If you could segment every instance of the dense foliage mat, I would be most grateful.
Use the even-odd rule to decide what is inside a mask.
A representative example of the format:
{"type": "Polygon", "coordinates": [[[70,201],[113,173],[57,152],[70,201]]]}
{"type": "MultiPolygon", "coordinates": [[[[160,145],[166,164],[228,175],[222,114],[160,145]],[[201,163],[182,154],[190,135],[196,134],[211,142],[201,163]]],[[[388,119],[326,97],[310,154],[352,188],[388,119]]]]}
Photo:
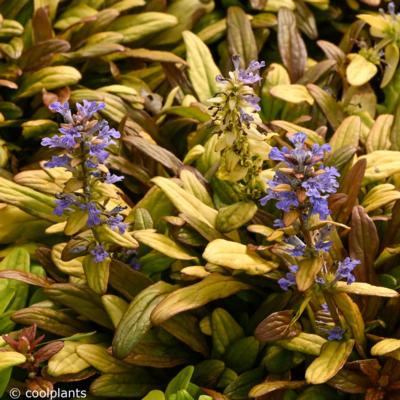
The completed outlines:
{"type": "Polygon", "coordinates": [[[375,0],[171,0],[0,0],[0,398],[33,395],[45,398],[137,398],[147,400],[345,399],[400,400],[400,48],[400,16],[396,4],[375,0]]]}

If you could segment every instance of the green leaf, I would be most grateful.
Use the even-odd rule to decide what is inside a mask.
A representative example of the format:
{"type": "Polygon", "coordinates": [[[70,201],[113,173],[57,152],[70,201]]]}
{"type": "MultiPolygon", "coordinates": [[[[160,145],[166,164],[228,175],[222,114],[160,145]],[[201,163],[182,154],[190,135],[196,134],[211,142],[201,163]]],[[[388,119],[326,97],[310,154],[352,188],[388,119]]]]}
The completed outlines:
{"type": "Polygon", "coordinates": [[[152,50],[144,48],[137,48],[133,49],[127,49],[119,56],[124,57],[131,57],[137,59],[141,59],[149,61],[163,62],[176,63],[183,64],[183,65],[187,64],[185,60],[175,54],[171,52],[167,51],[152,50]]]}
{"type": "Polygon", "coordinates": [[[396,71],[400,58],[400,54],[398,46],[394,43],[389,43],[385,48],[385,61],[386,65],[383,77],[381,83],[380,87],[383,88],[389,84],[393,77],[396,71]]]}
{"type": "Polygon", "coordinates": [[[177,175],[183,166],[182,162],[171,152],[164,148],[156,144],[152,143],[148,140],[139,136],[128,136],[124,138],[124,141],[132,145],[151,158],[165,166],[167,168],[172,170],[177,175]]]}
{"type": "Polygon", "coordinates": [[[244,333],[243,329],[227,311],[221,308],[217,308],[212,312],[211,317],[212,338],[213,344],[213,355],[219,357],[226,353],[226,352],[231,346],[235,341],[244,337],[244,333]]]}
{"type": "Polygon", "coordinates": [[[249,370],[255,366],[256,361],[261,343],[252,336],[244,338],[240,339],[235,342],[229,347],[227,352],[224,358],[225,358],[227,366],[239,373],[249,370]]]}
{"type": "Polygon", "coordinates": [[[383,114],[378,116],[378,117],[371,129],[366,142],[366,147],[368,154],[376,150],[390,150],[391,146],[390,138],[391,130],[394,120],[394,116],[390,114],[383,114]]]}
{"type": "Polygon", "coordinates": [[[43,89],[52,90],[62,87],[73,85],[79,82],[82,77],[79,71],[73,67],[69,66],[49,66],[34,72],[26,72],[23,76],[19,89],[16,95],[19,98],[24,98],[33,96],[38,93],[40,93],[43,89]]]}
{"type": "Polygon", "coordinates": [[[240,243],[229,241],[222,239],[216,239],[207,245],[203,254],[203,256],[208,262],[236,270],[241,270],[251,275],[260,275],[268,272],[277,267],[277,264],[271,261],[265,260],[254,251],[249,250],[247,246],[240,243]]]}
{"type": "MultiPolygon", "coordinates": [[[[157,177],[152,179],[155,184],[160,187],[168,198],[181,213],[185,214],[201,221],[208,225],[209,227],[214,228],[216,223],[217,211],[203,203],[202,201],[187,191],[183,189],[175,182],[173,180],[162,177],[157,177]]],[[[218,232],[214,229],[216,233],[218,237],[218,232]]]]}
{"type": "Polygon", "coordinates": [[[180,390],[184,390],[188,388],[191,379],[194,371],[194,367],[192,366],[188,366],[183,369],[171,380],[166,389],[165,394],[167,398],[180,390]]]}
{"type": "Polygon", "coordinates": [[[278,16],[278,44],[281,57],[286,68],[288,69],[292,82],[295,82],[302,77],[306,69],[307,57],[307,52],[305,44],[301,36],[298,31],[295,15],[290,9],[283,7],[279,9],[278,16]]]}
{"type": "Polygon", "coordinates": [[[275,121],[271,121],[271,124],[285,130],[285,131],[289,133],[288,137],[297,132],[304,132],[307,136],[307,140],[308,142],[321,144],[324,142],[323,141],[320,135],[319,135],[314,131],[310,129],[301,126],[294,123],[282,120],[273,120],[275,121]]]}
{"type": "Polygon", "coordinates": [[[125,297],[130,300],[131,300],[139,293],[144,289],[152,284],[153,282],[150,278],[143,273],[135,270],[130,266],[124,263],[117,260],[112,260],[111,264],[109,280],[110,286],[111,286],[125,297]]]}
{"type": "Polygon", "coordinates": [[[305,378],[309,384],[318,385],[326,382],[333,377],[342,369],[354,346],[354,340],[348,340],[344,342],[336,341],[331,341],[324,344],[321,350],[321,354],[309,365],[306,371],[305,378]]]}
{"type": "Polygon", "coordinates": [[[279,85],[273,86],[270,90],[271,95],[287,102],[295,104],[306,103],[310,105],[310,106],[314,104],[314,98],[310,94],[306,86],[298,84],[291,84],[289,85],[279,85]]]}
{"type": "Polygon", "coordinates": [[[382,356],[392,352],[400,349],[400,340],[396,339],[388,338],[389,339],[384,339],[375,344],[371,349],[371,355],[376,356],[382,356]]]}
{"type": "Polygon", "coordinates": [[[358,54],[349,54],[348,57],[351,61],[346,70],[346,76],[349,83],[353,86],[361,86],[368,82],[375,76],[378,71],[378,69],[376,65],[372,63],[362,56],[358,54]]]}
{"type": "Polygon", "coordinates": [[[180,178],[182,181],[184,190],[190,193],[196,197],[209,207],[213,208],[213,202],[210,195],[205,187],[196,176],[194,173],[187,169],[183,169],[180,173],[180,178]]]}
{"type": "Polygon", "coordinates": [[[335,286],[335,290],[342,292],[353,294],[363,295],[368,296],[393,297],[397,297],[399,294],[394,290],[387,288],[379,286],[375,286],[367,283],[359,282],[355,282],[349,285],[347,283],[339,281],[335,286]]]}
{"type": "Polygon", "coordinates": [[[356,116],[351,116],[344,119],[336,130],[334,134],[329,142],[332,148],[332,153],[346,146],[351,146],[358,147],[361,131],[361,121],[360,117],[356,116]]]}
{"type": "Polygon", "coordinates": [[[108,294],[102,296],[101,300],[104,307],[113,323],[114,327],[117,327],[122,317],[127,310],[129,305],[125,300],[115,295],[108,294]]]}
{"type": "MultiPolygon", "coordinates": [[[[6,282],[7,291],[12,292],[14,296],[8,302],[6,310],[9,312],[16,311],[24,307],[25,307],[28,298],[29,290],[29,286],[24,281],[24,274],[28,274],[30,270],[30,256],[27,250],[22,247],[15,247],[0,263],[0,273],[3,273],[3,278],[12,278],[6,282]],[[17,280],[11,279],[13,278],[19,279],[17,280]]],[[[0,330],[0,333],[7,333],[12,330],[15,325],[11,320],[9,316],[5,315],[2,318],[2,326],[0,330]]],[[[34,275],[32,279],[44,280],[40,278],[34,275]]]]}
{"type": "Polygon", "coordinates": [[[231,55],[240,55],[240,60],[241,68],[246,68],[252,60],[258,60],[258,53],[256,41],[252,30],[249,18],[242,8],[233,6],[228,8],[227,19],[227,37],[229,49],[231,55]]]}
{"type": "Polygon", "coordinates": [[[337,129],[340,125],[340,124],[344,119],[344,113],[340,105],[334,97],[318,86],[314,84],[308,84],[307,87],[308,91],[315,100],[322,111],[325,115],[333,129],[337,129]]]}
{"type": "Polygon", "coordinates": [[[13,367],[11,367],[7,368],[1,369],[0,374],[0,397],[4,397],[3,396],[7,388],[8,387],[12,372],[13,367]]]}
{"type": "Polygon", "coordinates": [[[83,210],[75,210],[74,213],[73,213],[68,216],[67,223],[64,229],[64,233],[69,236],[75,235],[77,233],[86,226],[88,217],[88,215],[87,211],[83,210]]]}
{"type": "Polygon", "coordinates": [[[223,373],[225,369],[225,364],[223,361],[215,359],[206,359],[196,364],[192,379],[193,382],[202,387],[215,387],[219,379],[223,373]]]}
{"type": "Polygon", "coordinates": [[[153,229],[153,221],[150,213],[147,209],[138,207],[136,207],[133,211],[134,224],[133,226],[134,230],[151,229],[153,229]]]}
{"type": "Polygon", "coordinates": [[[18,365],[23,363],[26,361],[26,357],[22,354],[14,351],[3,351],[2,353],[1,351],[0,366],[0,371],[2,371],[9,368],[10,367],[18,365]]]}
{"type": "Polygon", "coordinates": [[[364,156],[360,157],[360,159],[366,159],[367,163],[367,167],[363,183],[366,184],[373,182],[382,180],[387,178],[399,172],[400,172],[400,151],[380,150],[376,150],[364,156]]]}
{"type": "Polygon", "coordinates": [[[88,331],[91,327],[87,324],[71,316],[67,312],[63,312],[62,310],[36,306],[31,306],[31,307],[19,309],[12,314],[12,320],[17,323],[27,325],[36,324],[38,328],[56,335],[67,337],[83,332],[88,331]]]}
{"type": "Polygon", "coordinates": [[[59,222],[60,218],[54,215],[53,210],[55,206],[54,197],[44,194],[22,185],[17,184],[7,179],[0,177],[0,201],[5,203],[14,205],[29,214],[53,222],[59,222]]]}
{"type": "Polygon", "coordinates": [[[162,328],[195,351],[200,353],[207,357],[209,352],[206,338],[201,331],[199,327],[199,323],[198,319],[194,316],[187,313],[183,313],[175,316],[169,319],[162,324],[162,328]]]}
{"type": "Polygon", "coordinates": [[[43,290],[49,297],[49,298],[74,310],[79,314],[90,320],[95,322],[104,327],[112,329],[113,325],[103,308],[100,297],[90,290],[86,288],[64,283],[66,284],[54,284],[50,287],[43,290]]]}
{"type": "Polygon", "coordinates": [[[125,15],[121,16],[111,23],[108,27],[109,30],[123,34],[123,43],[127,43],[136,42],[145,38],[150,35],[163,30],[167,28],[176,26],[178,23],[178,19],[173,15],[165,13],[155,12],[144,12],[139,14],[125,15]]]}
{"type": "Polygon", "coordinates": [[[131,303],[122,318],[115,333],[113,341],[113,352],[117,358],[123,358],[127,356],[134,347],[146,334],[150,330],[151,326],[150,316],[155,308],[165,297],[169,293],[174,289],[174,287],[162,281],[160,281],[148,287],[138,294],[131,303]]]}
{"type": "Polygon", "coordinates": [[[274,86],[281,85],[290,85],[290,78],[285,68],[281,65],[276,63],[272,63],[264,75],[264,78],[262,82],[262,93],[261,100],[262,112],[266,120],[270,121],[278,117],[279,113],[283,108],[285,104],[284,101],[278,99],[272,96],[270,91],[274,86]]]}
{"type": "Polygon", "coordinates": [[[285,389],[298,389],[306,385],[306,381],[285,381],[274,380],[262,383],[255,386],[250,390],[249,395],[251,397],[257,397],[262,396],[275,391],[285,389]]]}
{"type": "Polygon", "coordinates": [[[115,374],[128,372],[134,368],[131,365],[123,363],[124,362],[118,360],[113,357],[108,353],[107,349],[100,345],[94,344],[80,344],[76,349],[77,355],[84,360],[89,364],[98,370],[103,373],[115,373],[115,374]]]}
{"type": "Polygon", "coordinates": [[[103,374],[94,381],[90,386],[90,393],[96,396],[111,398],[124,397],[122,398],[139,397],[144,396],[155,387],[159,386],[155,380],[149,376],[147,372],[143,370],[137,370],[133,373],[103,374]]]}
{"type": "Polygon", "coordinates": [[[195,353],[191,352],[171,335],[164,331],[159,329],[151,329],[144,337],[134,348],[130,354],[123,360],[126,362],[135,365],[159,368],[171,368],[178,365],[187,364],[191,362],[195,356],[195,353]]]}
{"type": "Polygon", "coordinates": [[[314,284],[316,276],[321,269],[323,264],[323,260],[319,257],[314,257],[309,259],[305,259],[299,262],[299,270],[296,274],[296,283],[299,291],[303,292],[307,290],[314,284]]]}
{"type": "Polygon", "coordinates": [[[187,53],[187,61],[189,65],[189,77],[196,93],[201,101],[205,101],[213,96],[218,90],[216,79],[216,76],[221,74],[219,69],[214,62],[210,51],[200,38],[190,31],[184,31],[182,34],[186,47],[187,53]]]}
{"type": "Polygon", "coordinates": [[[169,257],[174,258],[180,260],[191,260],[197,258],[189,254],[180,246],[174,241],[168,237],[162,234],[157,233],[153,230],[149,229],[144,230],[134,231],[132,234],[138,241],[152,248],[169,257]]]}
{"type": "Polygon", "coordinates": [[[365,329],[365,324],[361,313],[359,308],[355,302],[345,293],[335,293],[334,298],[335,303],[340,311],[341,311],[345,320],[347,324],[350,328],[355,339],[357,348],[362,357],[365,357],[366,340],[364,331],[365,329]]]}
{"type": "Polygon", "coordinates": [[[326,343],[326,339],[325,339],[318,335],[304,332],[300,332],[298,335],[292,338],[276,341],[279,345],[286,349],[316,356],[319,356],[323,344],[326,343]]]}
{"type": "Polygon", "coordinates": [[[159,390],[153,390],[149,392],[142,400],[165,400],[165,396],[163,392],[159,390]]]}
{"type": "Polygon", "coordinates": [[[225,207],[219,209],[216,221],[216,228],[221,232],[229,232],[239,228],[243,225],[250,221],[254,216],[257,211],[257,207],[255,203],[251,201],[241,201],[225,207]]]}
{"type": "Polygon", "coordinates": [[[48,362],[47,368],[49,375],[56,377],[67,374],[75,374],[80,372],[90,367],[90,364],[88,363],[82,358],[77,354],[77,348],[80,344],[77,342],[69,341],[65,341],[64,346],[61,350],[50,358],[48,362]]]}
{"type": "Polygon", "coordinates": [[[261,382],[265,378],[265,373],[263,368],[258,368],[248,371],[247,371],[242,374],[225,388],[224,393],[230,400],[243,400],[248,398],[248,394],[252,387],[261,382]]]}
{"type": "Polygon", "coordinates": [[[158,325],[175,315],[185,311],[198,308],[212,301],[230,296],[240,291],[250,289],[249,285],[241,282],[229,276],[224,276],[214,273],[201,281],[190,286],[178,289],[167,296],[153,311],[151,315],[151,319],[154,324],[158,325]]]}
{"type": "Polygon", "coordinates": [[[396,189],[394,185],[390,184],[379,184],[372,188],[366,195],[363,200],[362,205],[367,213],[375,210],[390,204],[400,199],[400,192],[396,189]]]}
{"type": "Polygon", "coordinates": [[[94,292],[98,294],[102,294],[106,293],[108,284],[109,272],[111,259],[107,258],[100,262],[96,262],[93,256],[90,254],[85,256],[83,260],[83,269],[84,269],[88,285],[94,292]]]}

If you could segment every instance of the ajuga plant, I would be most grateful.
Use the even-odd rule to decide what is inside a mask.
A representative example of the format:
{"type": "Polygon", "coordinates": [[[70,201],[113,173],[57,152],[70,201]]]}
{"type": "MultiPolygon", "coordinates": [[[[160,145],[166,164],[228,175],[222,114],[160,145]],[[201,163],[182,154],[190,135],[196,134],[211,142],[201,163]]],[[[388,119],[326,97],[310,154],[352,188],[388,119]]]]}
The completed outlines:
{"type": "Polygon", "coordinates": [[[216,96],[210,100],[213,126],[218,138],[215,148],[216,151],[221,151],[221,157],[217,175],[219,179],[232,182],[235,189],[242,198],[259,198],[265,187],[263,180],[259,176],[268,151],[268,146],[265,142],[265,136],[258,130],[261,124],[261,120],[257,112],[260,108],[259,103],[260,99],[255,93],[251,86],[259,84],[261,80],[259,71],[266,63],[252,60],[247,69],[240,69],[240,56],[233,56],[234,71],[229,72],[229,78],[225,78],[220,75],[216,78],[219,90],[216,96]]]}
{"type": "Polygon", "coordinates": [[[83,263],[89,286],[94,290],[101,293],[106,290],[110,260],[110,253],[126,246],[131,249],[136,247],[135,239],[128,240],[129,236],[125,235],[127,227],[122,214],[126,207],[115,205],[115,201],[118,197],[117,192],[109,186],[115,183],[121,181],[123,177],[110,173],[106,166],[106,162],[109,156],[108,147],[116,143],[114,139],[120,138],[120,133],[109,126],[107,121],[93,119],[94,114],[105,107],[104,103],[91,102],[84,100],[82,104],[76,103],[77,113],[72,113],[68,103],[51,103],[50,109],[57,112],[63,116],[64,122],[59,130],[60,135],[42,139],[42,145],[52,148],[61,149],[64,153],[60,155],[55,155],[44,165],[48,168],[62,167],[71,173],[71,178],[66,181],[63,192],[56,194],[54,214],[58,216],[67,215],[67,220],[64,232],[70,236],[90,227],[90,233],[86,234],[78,246],[74,247],[71,251],[77,255],[88,253],[83,263]]]}

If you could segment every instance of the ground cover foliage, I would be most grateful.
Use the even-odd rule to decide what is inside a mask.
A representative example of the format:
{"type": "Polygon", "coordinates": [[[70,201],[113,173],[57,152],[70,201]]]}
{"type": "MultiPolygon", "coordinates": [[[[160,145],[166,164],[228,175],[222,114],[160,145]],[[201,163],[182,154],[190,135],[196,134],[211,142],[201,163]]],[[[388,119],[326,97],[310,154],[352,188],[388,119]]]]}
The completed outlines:
{"type": "Polygon", "coordinates": [[[400,9],[393,3],[370,0],[331,1],[327,0],[70,0],[0,0],[0,397],[7,400],[10,389],[47,391],[55,388],[87,390],[89,399],[137,398],[146,400],[345,399],[400,399],[400,234],[400,67],[400,9]]]}

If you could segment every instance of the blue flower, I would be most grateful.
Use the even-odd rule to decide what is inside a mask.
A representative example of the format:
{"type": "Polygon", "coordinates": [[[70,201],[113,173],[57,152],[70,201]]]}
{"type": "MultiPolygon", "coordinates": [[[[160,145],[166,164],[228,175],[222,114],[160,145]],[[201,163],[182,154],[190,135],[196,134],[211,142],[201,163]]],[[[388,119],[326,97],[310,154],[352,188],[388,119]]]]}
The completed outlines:
{"type": "Polygon", "coordinates": [[[336,326],[331,329],[327,331],[328,335],[327,339],[330,341],[336,340],[340,340],[342,339],[345,332],[343,329],[337,326],[336,326]]]}
{"type": "Polygon", "coordinates": [[[288,212],[293,208],[299,207],[299,203],[296,192],[292,190],[277,190],[281,185],[285,185],[291,188],[292,180],[286,175],[280,171],[277,171],[273,179],[268,182],[270,189],[266,196],[260,199],[260,203],[263,207],[268,201],[273,199],[278,200],[276,207],[281,210],[288,212]]]}
{"type": "Polygon", "coordinates": [[[121,215],[117,215],[115,216],[111,216],[107,219],[106,223],[113,229],[118,229],[121,234],[122,234],[126,231],[127,227],[127,224],[123,222],[123,218],[121,215]]]}
{"type": "Polygon", "coordinates": [[[41,140],[41,145],[53,148],[73,149],[78,143],[77,139],[81,137],[80,132],[73,128],[60,128],[59,130],[62,135],[60,136],[55,135],[51,138],[46,137],[41,140]]]}
{"type": "Polygon", "coordinates": [[[285,228],[285,225],[282,219],[275,219],[273,222],[273,226],[276,228],[285,228]]]}
{"type": "Polygon", "coordinates": [[[108,143],[101,142],[103,143],[90,143],[89,146],[89,154],[91,157],[95,157],[98,161],[99,163],[103,164],[109,156],[109,152],[104,148],[107,147],[108,143]]]}
{"type": "Polygon", "coordinates": [[[67,155],[63,155],[59,156],[52,156],[51,160],[45,163],[45,167],[47,168],[51,168],[60,167],[69,168],[70,166],[71,158],[67,155]]]}
{"type": "Polygon", "coordinates": [[[303,132],[295,132],[291,137],[290,135],[289,140],[294,146],[302,145],[304,144],[307,138],[307,135],[303,132]]]}
{"type": "MultiPolygon", "coordinates": [[[[88,213],[87,224],[89,228],[103,224],[108,224],[112,229],[117,230],[122,234],[126,231],[127,225],[123,222],[123,218],[119,213],[125,208],[117,206],[111,211],[105,210],[93,189],[99,181],[107,184],[111,184],[121,181],[124,177],[109,173],[104,173],[104,165],[109,155],[106,147],[115,143],[113,139],[118,139],[121,135],[117,130],[110,128],[107,121],[92,119],[93,115],[104,108],[106,104],[84,100],[82,104],[76,103],[77,112],[73,114],[67,102],[63,104],[56,102],[50,105],[50,109],[61,114],[66,122],[59,130],[60,135],[42,139],[42,145],[52,148],[62,149],[65,154],[57,156],[53,156],[51,160],[44,165],[48,167],[64,167],[71,171],[74,178],[78,179],[84,185],[82,193],[62,193],[57,196],[54,213],[60,216],[67,212],[72,212],[75,206],[88,213]]],[[[90,251],[96,263],[101,262],[107,258],[109,254],[102,244],[95,242],[95,247],[90,251]]]]}
{"type": "Polygon", "coordinates": [[[295,274],[298,270],[298,266],[296,265],[291,265],[289,268],[290,272],[286,274],[284,278],[279,278],[278,283],[282,290],[287,291],[290,287],[295,285],[296,283],[296,279],[295,274]]]}
{"type": "Polygon", "coordinates": [[[119,139],[121,136],[120,132],[119,132],[113,128],[110,128],[108,124],[105,120],[101,120],[99,124],[100,124],[98,128],[99,131],[98,136],[100,139],[104,139],[109,140],[112,138],[117,139],[119,139]]]}
{"type": "Polygon", "coordinates": [[[321,146],[317,144],[312,145],[310,150],[305,144],[307,137],[303,132],[297,132],[288,139],[296,147],[292,150],[285,146],[281,149],[274,147],[270,150],[269,158],[276,161],[284,161],[288,167],[296,168],[302,170],[307,167],[313,166],[319,162],[324,158],[325,153],[331,150],[330,146],[327,143],[321,146]]]}
{"type": "Polygon", "coordinates": [[[121,181],[125,178],[123,176],[119,176],[114,174],[111,174],[108,172],[105,177],[105,178],[104,182],[109,184],[113,184],[117,182],[121,181]]]}
{"type": "Polygon", "coordinates": [[[109,255],[109,254],[104,248],[102,245],[99,244],[90,251],[90,252],[94,258],[95,262],[98,263],[99,263],[105,260],[109,255]]]}
{"type": "Polygon", "coordinates": [[[49,109],[54,112],[61,114],[66,122],[71,123],[72,121],[72,113],[70,109],[69,104],[68,102],[63,103],[63,104],[59,102],[53,102],[53,103],[49,105],[49,109]]]}
{"type": "Polygon", "coordinates": [[[56,206],[53,211],[54,214],[58,216],[62,216],[66,211],[72,211],[71,207],[76,205],[79,203],[75,195],[71,194],[59,194],[57,199],[55,200],[56,206]]]}
{"type": "Polygon", "coordinates": [[[338,171],[333,167],[326,167],[319,170],[315,176],[311,177],[304,181],[301,185],[306,191],[307,196],[317,199],[325,199],[324,194],[335,193],[339,185],[337,179],[339,175],[338,171]]]}
{"type": "Polygon", "coordinates": [[[318,195],[319,196],[309,196],[309,199],[311,206],[310,214],[314,215],[318,214],[321,219],[325,219],[329,216],[330,212],[328,206],[328,204],[327,197],[318,195]]]}
{"type": "Polygon", "coordinates": [[[325,252],[329,252],[330,249],[332,245],[332,241],[324,241],[320,240],[315,243],[315,249],[321,251],[325,252]]]}
{"type": "Polygon", "coordinates": [[[262,78],[260,77],[259,72],[261,68],[265,67],[265,61],[259,62],[254,60],[250,62],[247,69],[240,69],[240,57],[236,55],[232,57],[233,64],[239,80],[243,83],[247,85],[251,85],[260,82],[262,78]]]}
{"type": "Polygon", "coordinates": [[[286,156],[290,154],[290,153],[289,149],[285,146],[280,150],[280,149],[276,147],[272,147],[269,154],[269,158],[272,160],[276,161],[280,161],[287,162],[287,158],[286,156]]]}
{"type": "Polygon", "coordinates": [[[357,265],[361,263],[360,260],[354,259],[349,258],[351,257],[346,257],[344,260],[338,263],[338,267],[336,272],[336,276],[335,280],[346,279],[348,284],[355,282],[355,278],[352,272],[354,272],[353,271],[357,265]]]}
{"type": "Polygon", "coordinates": [[[332,230],[331,225],[327,225],[318,231],[318,235],[316,239],[315,248],[317,250],[325,252],[329,252],[330,249],[333,243],[332,241],[328,240],[328,236],[329,236],[332,230]]]}
{"type": "Polygon", "coordinates": [[[260,102],[260,98],[258,96],[251,94],[247,95],[242,96],[242,99],[246,101],[248,104],[249,105],[254,108],[255,111],[260,111],[261,109],[261,108],[258,103],[260,102]]]}
{"type": "Polygon", "coordinates": [[[87,223],[89,227],[100,225],[102,221],[101,220],[100,216],[101,214],[101,210],[97,208],[97,204],[95,202],[91,201],[90,202],[86,204],[82,204],[82,208],[86,209],[88,212],[88,221],[87,223]]]}
{"type": "Polygon", "coordinates": [[[299,132],[288,138],[295,147],[291,150],[284,146],[281,150],[275,147],[272,148],[269,154],[269,158],[275,161],[280,161],[285,165],[285,169],[279,170],[275,173],[274,178],[268,182],[269,188],[267,195],[260,199],[261,205],[265,205],[269,200],[277,200],[276,207],[281,210],[287,212],[300,207],[300,199],[302,210],[308,208],[310,214],[319,214],[320,218],[324,219],[328,217],[329,211],[327,198],[330,193],[335,193],[338,187],[337,177],[340,175],[334,167],[325,167],[319,163],[323,160],[325,152],[330,150],[329,144],[320,146],[315,143],[310,150],[305,143],[307,136],[303,133],[299,132]]]}
{"type": "Polygon", "coordinates": [[[390,1],[387,7],[388,12],[391,16],[395,17],[396,15],[396,7],[394,2],[392,1],[391,3],[390,1]]]}
{"type": "Polygon", "coordinates": [[[244,111],[243,108],[239,108],[239,117],[241,122],[247,124],[248,124],[254,120],[254,118],[249,114],[244,111]]]}
{"type": "Polygon", "coordinates": [[[84,119],[89,119],[97,112],[105,108],[105,103],[101,102],[83,100],[83,104],[81,104],[77,103],[76,105],[78,113],[79,116],[84,119]]]}
{"type": "Polygon", "coordinates": [[[306,245],[297,236],[293,235],[286,238],[283,241],[291,246],[291,248],[287,250],[288,251],[286,252],[295,257],[298,256],[303,256],[306,248],[306,245]]]}
{"type": "MultiPolygon", "coordinates": [[[[87,159],[85,162],[85,166],[90,169],[92,169],[97,168],[99,164],[98,162],[93,160],[94,159],[87,159]]],[[[97,176],[101,176],[101,174],[98,174],[99,175],[97,176]]],[[[97,172],[99,171],[95,171],[95,173],[97,172]]],[[[94,175],[95,177],[97,174],[94,175]]]]}
{"type": "Polygon", "coordinates": [[[125,262],[131,266],[134,270],[139,270],[141,269],[141,265],[138,260],[137,255],[137,251],[132,249],[125,250],[125,258],[126,256],[125,262]]]}
{"type": "Polygon", "coordinates": [[[326,313],[330,313],[329,307],[327,303],[323,303],[322,305],[321,303],[321,307],[322,311],[324,311],[326,313]]]}

